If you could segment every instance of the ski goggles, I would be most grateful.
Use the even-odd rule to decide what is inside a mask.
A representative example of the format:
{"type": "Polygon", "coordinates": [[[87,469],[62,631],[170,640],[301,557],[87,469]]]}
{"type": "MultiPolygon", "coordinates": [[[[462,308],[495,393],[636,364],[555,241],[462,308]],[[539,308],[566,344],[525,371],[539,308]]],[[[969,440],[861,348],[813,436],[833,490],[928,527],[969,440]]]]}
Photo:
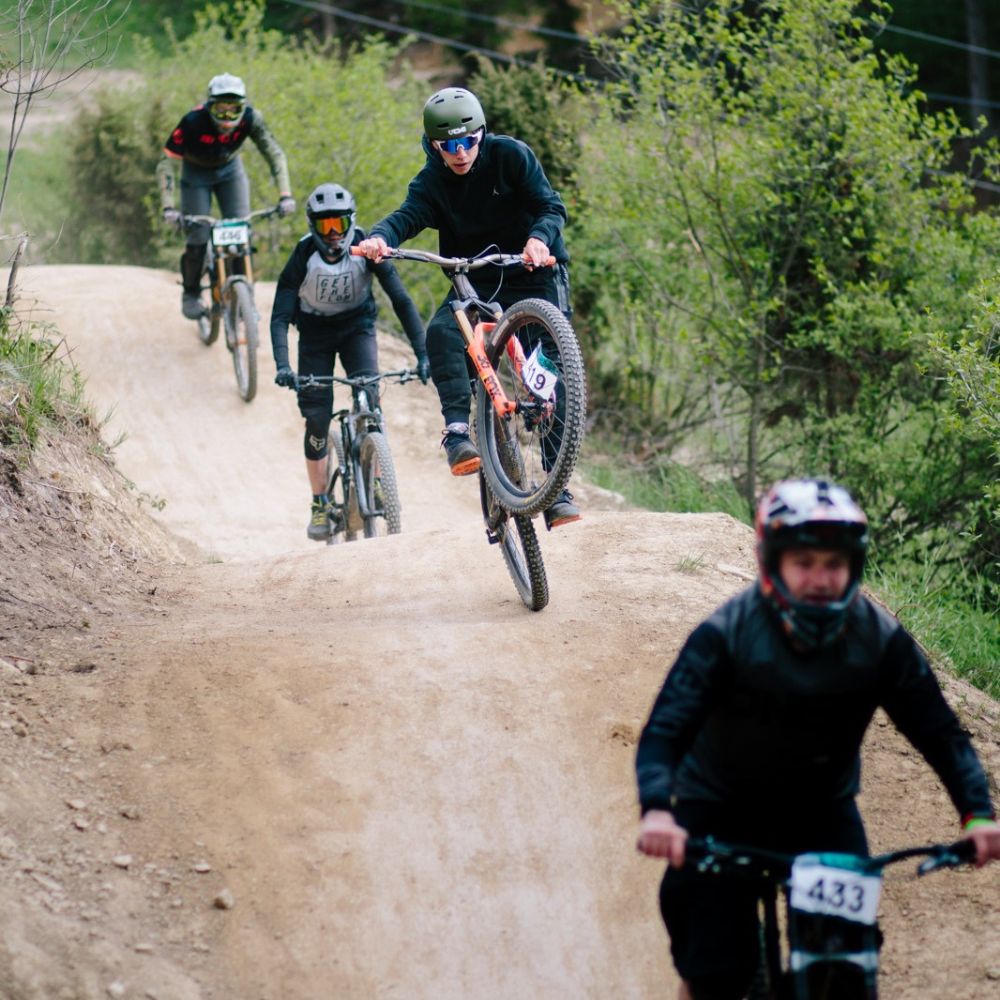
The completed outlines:
{"type": "Polygon", "coordinates": [[[473,133],[461,137],[443,140],[433,140],[435,147],[439,150],[447,153],[453,155],[457,153],[459,149],[470,150],[479,144],[483,137],[483,133],[481,129],[473,133]]]}
{"type": "Polygon", "coordinates": [[[344,236],[350,228],[352,221],[352,214],[318,217],[313,219],[313,223],[316,233],[322,237],[334,235],[344,236]]]}
{"type": "Polygon", "coordinates": [[[222,121],[238,121],[244,113],[244,104],[239,102],[216,102],[211,105],[210,111],[214,119],[222,121]]]}

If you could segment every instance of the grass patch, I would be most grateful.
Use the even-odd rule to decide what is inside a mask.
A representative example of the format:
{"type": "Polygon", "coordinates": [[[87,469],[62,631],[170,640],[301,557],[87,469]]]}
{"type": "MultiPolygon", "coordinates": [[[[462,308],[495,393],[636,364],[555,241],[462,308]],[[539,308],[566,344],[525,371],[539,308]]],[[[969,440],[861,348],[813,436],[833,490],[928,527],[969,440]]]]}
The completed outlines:
{"type": "Polygon", "coordinates": [[[64,342],[47,327],[36,324],[14,326],[8,313],[0,309],[0,439],[0,446],[17,451],[33,448],[42,426],[56,423],[61,419],[84,414],[83,385],[78,373],[63,360],[64,342]]]}
{"type": "Polygon", "coordinates": [[[995,614],[967,601],[957,599],[937,585],[931,585],[922,567],[906,566],[873,567],[867,578],[867,584],[929,652],[936,664],[945,666],[957,675],[996,699],[1000,699],[1000,621],[995,614]]]}
{"type": "Polygon", "coordinates": [[[632,467],[622,464],[620,458],[593,455],[589,460],[585,457],[581,464],[582,470],[589,480],[602,487],[620,493],[633,505],[652,511],[686,513],[724,512],[745,523],[750,523],[745,503],[731,483],[709,481],[676,462],[665,462],[653,467],[632,467]]]}

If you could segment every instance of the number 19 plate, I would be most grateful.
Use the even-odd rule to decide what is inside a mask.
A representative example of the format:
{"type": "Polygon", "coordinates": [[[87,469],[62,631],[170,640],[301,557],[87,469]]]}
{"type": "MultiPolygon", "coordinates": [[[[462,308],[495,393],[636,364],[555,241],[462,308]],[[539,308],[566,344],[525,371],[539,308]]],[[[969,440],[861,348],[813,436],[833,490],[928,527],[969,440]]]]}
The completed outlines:
{"type": "Polygon", "coordinates": [[[800,858],[793,864],[790,881],[790,904],[795,910],[838,917],[860,923],[875,924],[881,888],[881,878],[877,875],[868,875],[861,872],[828,865],[810,859],[800,858]]]}

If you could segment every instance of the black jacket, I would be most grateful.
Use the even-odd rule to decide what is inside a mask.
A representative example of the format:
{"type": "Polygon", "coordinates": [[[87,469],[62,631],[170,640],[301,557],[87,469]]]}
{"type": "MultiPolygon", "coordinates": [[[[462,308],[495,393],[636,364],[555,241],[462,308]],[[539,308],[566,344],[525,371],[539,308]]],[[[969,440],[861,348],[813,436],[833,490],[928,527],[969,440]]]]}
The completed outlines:
{"type": "Polygon", "coordinates": [[[636,762],[641,809],[670,809],[675,800],[699,800],[786,814],[812,804],[852,798],[859,790],[861,741],[877,707],[881,707],[938,774],[961,816],[993,816],[986,776],[969,739],[943,697],[933,672],[912,637],[896,620],[861,594],[850,610],[844,635],[830,650],[795,653],[756,584],[730,600],[691,633],[657,697],[639,743],[636,762]]]}
{"type": "Polygon", "coordinates": [[[569,261],[561,233],[567,218],[564,203],[551,186],[535,154],[525,143],[511,137],[487,133],[479,147],[479,152],[468,175],[455,175],[424,137],[423,144],[427,157],[426,163],[410,183],[405,200],[397,210],[371,227],[371,236],[380,236],[394,248],[428,228],[439,231],[439,252],[445,256],[472,257],[491,248],[504,253],[520,253],[530,236],[542,240],[559,263],[569,261]]]}

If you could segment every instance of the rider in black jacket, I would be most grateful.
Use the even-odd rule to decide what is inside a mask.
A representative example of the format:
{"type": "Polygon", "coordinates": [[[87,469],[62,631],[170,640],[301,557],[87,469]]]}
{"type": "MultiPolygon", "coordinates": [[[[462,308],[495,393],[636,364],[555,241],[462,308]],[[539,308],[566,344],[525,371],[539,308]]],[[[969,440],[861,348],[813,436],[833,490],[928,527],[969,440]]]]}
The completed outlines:
{"type": "MultiPolygon", "coordinates": [[[[356,204],[352,194],[339,184],[319,184],[305,203],[310,232],[299,241],[278,278],[270,326],[277,384],[289,387],[296,385],[296,375],[289,363],[288,328],[291,323],[299,327],[298,375],[331,376],[338,355],[347,377],[378,374],[378,359],[375,320],[378,313],[371,282],[376,278],[386,293],[415,353],[418,374],[425,385],[430,375],[423,327],[418,311],[390,260],[379,263],[348,253],[365,235],[356,224],[356,204]]],[[[299,411],[305,419],[304,453],[312,497],[307,537],[320,542],[329,536],[326,470],[327,442],[333,403],[333,386],[309,386],[298,390],[299,411]]],[[[377,400],[375,388],[368,391],[377,400]]]]}
{"type": "MultiPolygon", "coordinates": [[[[375,262],[381,259],[388,246],[397,247],[427,228],[438,229],[440,255],[470,257],[486,252],[521,254],[532,267],[517,274],[486,266],[470,275],[478,295],[505,308],[527,297],[543,298],[570,316],[568,257],[561,233],[567,218],[563,201],[552,188],[533,150],[521,140],[487,132],[484,112],[475,94],[454,86],[434,93],[425,104],[423,148],[428,159],[410,183],[403,205],[375,224],[359,248],[375,262]],[[558,262],[554,268],[541,267],[551,255],[558,262]]],[[[479,470],[480,457],[468,433],[471,393],[464,341],[448,303],[455,295],[451,292],[427,327],[428,354],[445,424],[443,441],[452,475],[469,475],[479,470]]],[[[581,519],[581,513],[565,490],[543,515],[549,529],[581,519]]]]}
{"type": "Polygon", "coordinates": [[[817,479],[780,482],[761,500],[756,519],[760,580],[727,602],[691,633],[657,697],[639,742],[636,765],[642,820],[638,849],[670,861],[659,896],[674,961],[683,982],[679,1000],[741,1000],[750,984],[758,957],[755,893],[752,889],[684,869],[684,843],[689,832],[789,853],[824,850],[868,854],[864,828],[854,799],[859,789],[861,741],[876,709],[881,707],[939,775],[977,849],[977,864],[1000,858],[1000,836],[984,770],[916,642],[900,623],[859,592],[868,539],[866,518],[844,489],[817,479]]]}

